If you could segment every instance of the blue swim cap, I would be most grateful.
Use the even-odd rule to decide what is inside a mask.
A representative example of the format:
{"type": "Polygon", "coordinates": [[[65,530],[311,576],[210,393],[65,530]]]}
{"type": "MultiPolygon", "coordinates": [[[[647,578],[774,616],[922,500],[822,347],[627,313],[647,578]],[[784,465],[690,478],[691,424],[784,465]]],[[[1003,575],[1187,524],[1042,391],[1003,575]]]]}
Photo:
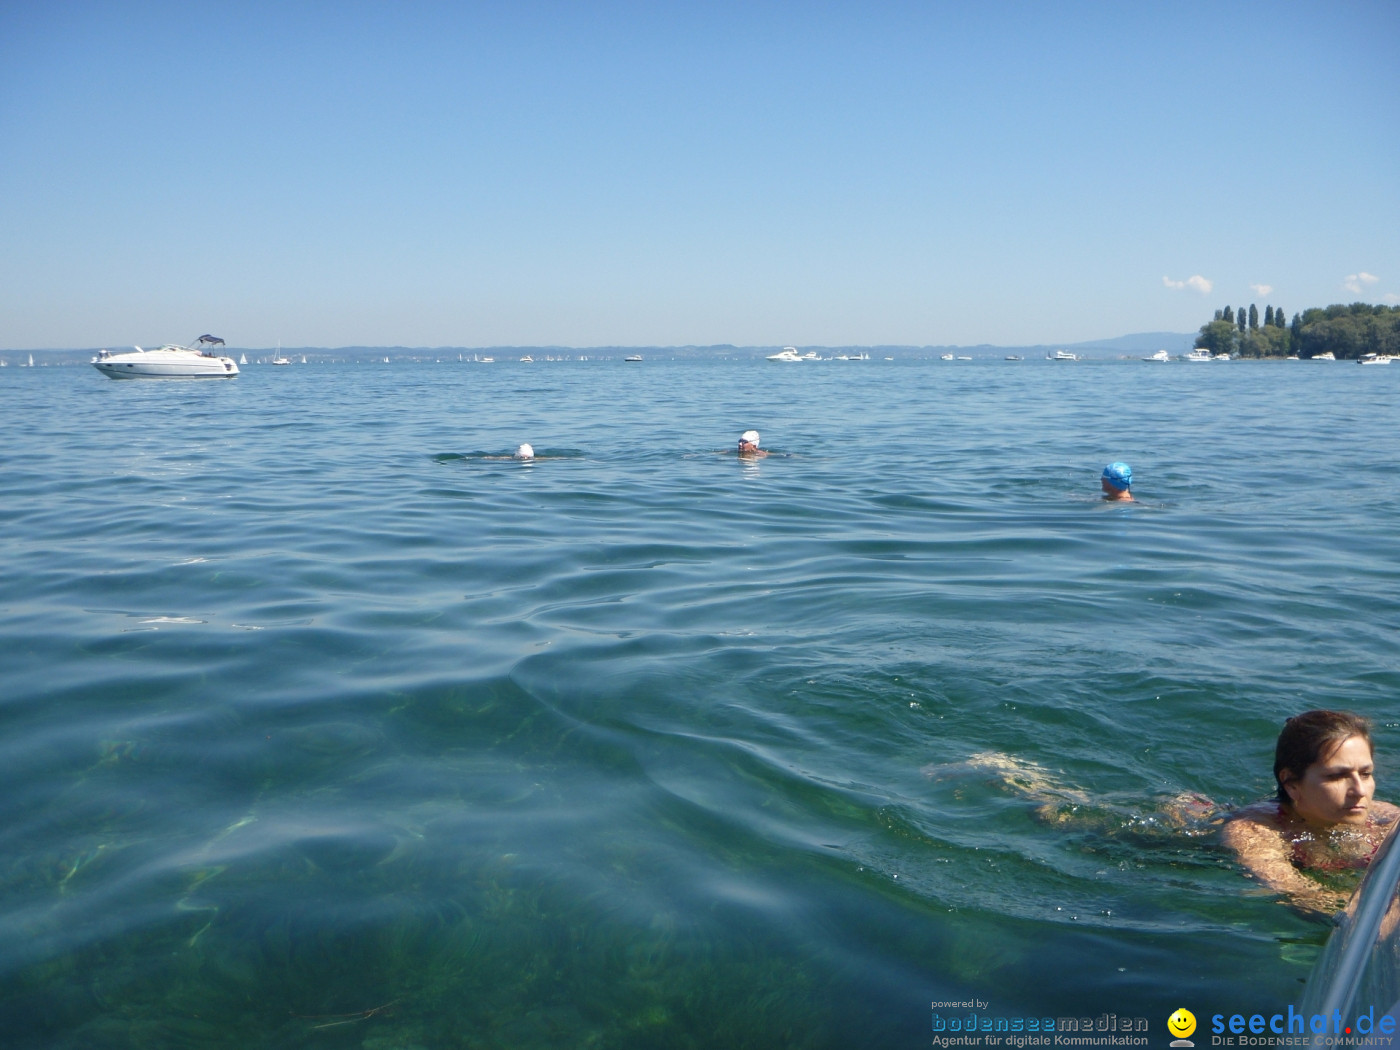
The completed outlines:
{"type": "Polygon", "coordinates": [[[1115,488],[1121,491],[1129,489],[1131,485],[1132,475],[1130,466],[1123,462],[1115,461],[1104,468],[1102,478],[1115,488]]]}

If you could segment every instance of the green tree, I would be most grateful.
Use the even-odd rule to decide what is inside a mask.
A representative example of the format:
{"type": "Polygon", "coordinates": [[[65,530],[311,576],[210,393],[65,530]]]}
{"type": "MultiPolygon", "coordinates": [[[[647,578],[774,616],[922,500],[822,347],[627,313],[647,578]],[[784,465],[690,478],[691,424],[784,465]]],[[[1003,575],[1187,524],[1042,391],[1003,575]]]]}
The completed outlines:
{"type": "Polygon", "coordinates": [[[1265,327],[1272,327],[1274,323],[1273,319],[1274,313],[1272,305],[1267,305],[1263,323],[1265,327]]]}
{"type": "Polygon", "coordinates": [[[1195,347],[1208,349],[1213,355],[1224,354],[1235,354],[1239,345],[1239,334],[1234,323],[1226,320],[1219,320],[1203,325],[1195,341],[1195,347]]]}
{"type": "Polygon", "coordinates": [[[1224,309],[1222,319],[1226,322],[1233,324],[1235,319],[1232,308],[1228,305],[1224,309]]]}
{"type": "Polygon", "coordinates": [[[1251,304],[1249,308],[1248,317],[1248,328],[1252,331],[1256,331],[1259,327],[1259,313],[1255,304],[1251,304]]]}
{"type": "Polygon", "coordinates": [[[1237,314],[1237,325],[1240,333],[1244,333],[1247,329],[1247,315],[1245,309],[1242,307],[1237,314]]]}

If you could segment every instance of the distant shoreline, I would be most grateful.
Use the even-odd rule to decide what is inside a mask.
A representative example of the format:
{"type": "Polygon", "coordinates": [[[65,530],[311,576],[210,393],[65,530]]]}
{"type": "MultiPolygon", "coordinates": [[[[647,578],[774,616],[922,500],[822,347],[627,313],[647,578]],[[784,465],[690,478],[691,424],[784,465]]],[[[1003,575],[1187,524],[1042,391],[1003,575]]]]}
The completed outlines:
{"type": "MultiPolygon", "coordinates": [[[[527,355],[539,362],[553,359],[599,361],[640,354],[645,359],[764,359],[782,347],[720,345],[632,346],[598,346],[590,347],[544,346],[408,347],[402,346],[280,347],[280,352],[299,362],[299,358],[342,361],[395,359],[408,360],[454,359],[461,354],[466,364],[474,357],[493,357],[497,363],[512,363],[527,355]]],[[[874,361],[890,355],[898,359],[938,359],[946,353],[977,358],[1003,357],[1012,353],[1035,359],[1063,349],[1094,359],[1130,358],[1164,349],[1174,357],[1188,352],[1195,338],[1195,333],[1148,333],[1080,343],[1049,343],[1029,345],[840,345],[809,345],[797,347],[802,352],[814,351],[823,358],[856,353],[869,354],[874,361]]],[[[101,347],[85,348],[25,348],[0,350],[0,358],[12,365],[22,364],[27,354],[43,355],[49,363],[88,363],[101,347]]],[[[222,351],[233,357],[246,354],[251,364],[261,357],[271,358],[279,349],[268,347],[240,347],[231,345],[222,351]]]]}

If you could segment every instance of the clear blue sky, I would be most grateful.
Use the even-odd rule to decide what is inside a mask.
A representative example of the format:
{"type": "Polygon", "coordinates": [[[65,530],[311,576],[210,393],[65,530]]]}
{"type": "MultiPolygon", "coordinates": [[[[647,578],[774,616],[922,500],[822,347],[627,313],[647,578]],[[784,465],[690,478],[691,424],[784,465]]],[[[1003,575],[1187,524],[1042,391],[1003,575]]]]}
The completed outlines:
{"type": "Polygon", "coordinates": [[[1155,330],[1193,331],[1220,306],[1400,300],[1400,2],[1311,3],[631,3],[85,2],[0,0],[0,348],[84,347],[186,339],[209,330],[240,346],[303,345],[1058,343],[1155,330]]]}

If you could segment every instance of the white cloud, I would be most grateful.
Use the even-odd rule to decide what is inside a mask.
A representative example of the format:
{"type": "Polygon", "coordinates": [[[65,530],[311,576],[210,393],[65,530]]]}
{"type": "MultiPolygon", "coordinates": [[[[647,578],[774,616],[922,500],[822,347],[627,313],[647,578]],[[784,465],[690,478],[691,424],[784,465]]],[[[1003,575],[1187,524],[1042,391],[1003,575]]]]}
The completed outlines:
{"type": "Polygon", "coordinates": [[[1209,294],[1213,287],[1213,282],[1200,275],[1194,275],[1182,281],[1176,281],[1164,275],[1162,279],[1164,284],[1168,288],[1178,290],[1185,288],[1190,288],[1204,295],[1209,294]]]}
{"type": "Polygon", "coordinates": [[[1373,285],[1379,282],[1379,277],[1363,271],[1353,275],[1348,275],[1342,285],[1345,289],[1355,294],[1363,293],[1365,286],[1373,285]]]}
{"type": "Polygon", "coordinates": [[[1259,297],[1266,297],[1270,295],[1274,289],[1273,286],[1261,283],[1259,284],[1251,284],[1250,287],[1259,297]]]}

